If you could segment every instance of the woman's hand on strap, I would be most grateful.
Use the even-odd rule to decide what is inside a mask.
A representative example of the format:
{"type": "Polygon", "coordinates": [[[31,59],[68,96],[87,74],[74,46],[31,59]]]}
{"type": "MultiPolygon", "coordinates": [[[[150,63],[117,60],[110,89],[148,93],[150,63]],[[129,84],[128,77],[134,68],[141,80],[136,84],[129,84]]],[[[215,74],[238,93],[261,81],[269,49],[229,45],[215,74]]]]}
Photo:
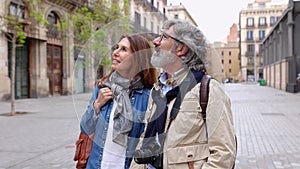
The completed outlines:
{"type": "Polygon", "coordinates": [[[111,90],[109,89],[111,88],[105,87],[103,89],[102,87],[99,91],[98,96],[93,105],[96,112],[96,114],[98,114],[100,110],[101,107],[106,104],[107,101],[113,98],[113,94],[111,90]]]}

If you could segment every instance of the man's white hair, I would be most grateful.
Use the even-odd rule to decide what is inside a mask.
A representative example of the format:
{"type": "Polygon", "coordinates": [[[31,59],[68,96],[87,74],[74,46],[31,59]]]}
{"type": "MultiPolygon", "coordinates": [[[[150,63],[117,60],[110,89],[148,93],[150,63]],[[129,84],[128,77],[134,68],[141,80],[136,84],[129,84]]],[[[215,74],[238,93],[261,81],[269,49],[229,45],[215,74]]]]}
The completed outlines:
{"type": "Polygon", "coordinates": [[[166,30],[173,26],[174,36],[177,39],[186,45],[189,49],[188,53],[185,56],[181,57],[182,59],[187,65],[191,70],[198,70],[196,71],[204,70],[205,72],[206,55],[206,51],[207,47],[206,39],[201,31],[196,27],[189,22],[187,21],[176,19],[171,19],[173,20],[168,20],[164,22],[162,29],[166,30]]]}

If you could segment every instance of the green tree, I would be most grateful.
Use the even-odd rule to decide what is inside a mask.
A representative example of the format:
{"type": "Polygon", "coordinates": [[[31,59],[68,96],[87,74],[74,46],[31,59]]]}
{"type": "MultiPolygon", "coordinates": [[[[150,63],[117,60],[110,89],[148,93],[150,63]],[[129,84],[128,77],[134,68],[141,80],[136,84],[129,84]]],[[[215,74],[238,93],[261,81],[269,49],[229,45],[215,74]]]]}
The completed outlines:
{"type": "Polygon", "coordinates": [[[36,24],[42,27],[47,25],[47,20],[43,19],[43,10],[40,6],[41,0],[20,0],[13,3],[11,2],[6,9],[11,9],[5,13],[4,16],[1,16],[4,21],[2,26],[7,28],[0,30],[2,32],[6,35],[7,39],[12,45],[12,51],[10,71],[10,78],[11,110],[10,114],[11,116],[15,115],[15,76],[16,46],[24,44],[28,35],[28,31],[25,30],[32,25],[36,24]],[[28,12],[30,16],[26,16],[28,12]]]}
{"type": "Polygon", "coordinates": [[[110,47],[106,44],[109,38],[112,42],[116,38],[114,32],[122,30],[124,32],[130,32],[128,15],[129,15],[129,0],[97,0],[91,5],[86,4],[78,9],[73,13],[69,15],[68,20],[62,20],[61,25],[61,31],[69,31],[69,28],[74,31],[74,36],[75,48],[82,48],[81,54],[82,52],[86,56],[90,56],[85,58],[84,65],[86,67],[90,66],[94,67],[105,65],[109,65],[110,61],[110,47]],[[119,29],[120,24],[122,25],[122,29],[119,29]]]}

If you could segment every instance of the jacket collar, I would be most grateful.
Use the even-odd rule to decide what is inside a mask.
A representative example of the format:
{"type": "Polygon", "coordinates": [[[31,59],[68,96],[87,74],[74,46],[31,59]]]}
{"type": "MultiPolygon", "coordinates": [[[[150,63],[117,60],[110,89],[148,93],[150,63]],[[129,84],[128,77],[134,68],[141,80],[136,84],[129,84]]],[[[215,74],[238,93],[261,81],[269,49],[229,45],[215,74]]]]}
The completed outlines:
{"type": "Polygon", "coordinates": [[[189,71],[188,66],[187,68],[186,66],[181,69],[177,71],[173,74],[171,78],[167,79],[167,72],[163,72],[159,77],[158,82],[157,81],[154,85],[155,89],[161,89],[163,85],[166,86],[170,86],[174,87],[179,85],[184,80],[187,75],[189,71]]]}

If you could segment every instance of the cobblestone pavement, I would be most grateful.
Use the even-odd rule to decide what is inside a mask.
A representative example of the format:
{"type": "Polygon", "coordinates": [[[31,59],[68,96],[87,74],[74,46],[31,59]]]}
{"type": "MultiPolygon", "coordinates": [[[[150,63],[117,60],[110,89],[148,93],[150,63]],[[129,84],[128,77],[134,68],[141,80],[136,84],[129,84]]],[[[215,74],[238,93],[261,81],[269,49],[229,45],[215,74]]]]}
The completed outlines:
{"type": "Polygon", "coordinates": [[[231,84],[225,87],[231,98],[232,104],[232,109],[234,113],[234,120],[237,138],[238,138],[238,156],[236,162],[236,169],[300,169],[300,120],[300,93],[293,94],[267,87],[263,87],[256,85],[231,84]]]}
{"type": "Polygon", "coordinates": [[[10,111],[10,103],[6,102],[0,102],[0,130],[1,135],[0,140],[0,169],[58,169],[75,168],[75,164],[73,161],[73,157],[75,149],[74,145],[79,133],[79,123],[76,112],[78,112],[78,117],[80,117],[86,108],[91,94],[78,94],[80,95],[53,97],[36,99],[29,99],[17,100],[16,105],[16,111],[27,114],[16,115],[12,117],[3,115],[10,111]]]}
{"type": "MultiPolygon", "coordinates": [[[[79,132],[79,119],[86,108],[91,94],[78,94],[76,95],[64,96],[34,99],[24,99],[16,101],[16,110],[19,114],[12,117],[4,115],[10,111],[10,102],[0,102],[0,169],[70,169],[75,168],[73,157],[75,149],[74,143],[78,136],[79,132]]],[[[226,84],[225,88],[231,98],[235,125],[238,142],[238,155],[236,163],[236,169],[300,169],[300,118],[300,94],[291,94],[276,89],[250,84],[226,84]]]]}

